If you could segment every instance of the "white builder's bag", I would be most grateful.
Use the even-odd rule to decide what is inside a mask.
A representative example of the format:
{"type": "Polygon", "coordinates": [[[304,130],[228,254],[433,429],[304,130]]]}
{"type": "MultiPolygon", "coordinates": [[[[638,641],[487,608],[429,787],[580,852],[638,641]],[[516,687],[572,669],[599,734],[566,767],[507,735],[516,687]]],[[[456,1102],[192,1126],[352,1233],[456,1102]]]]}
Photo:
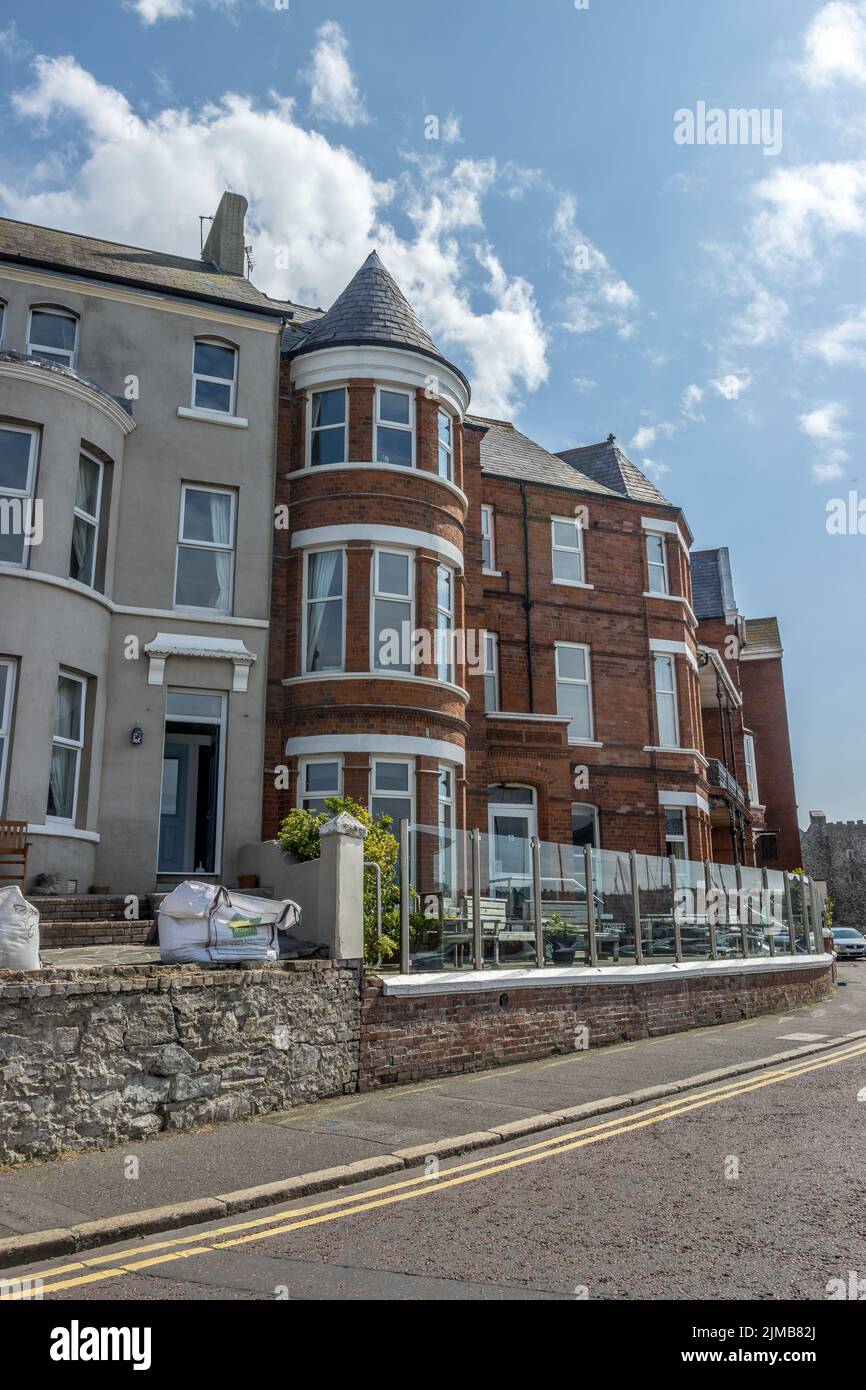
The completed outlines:
{"type": "Polygon", "coordinates": [[[39,911],[24,898],[18,885],[0,889],[0,970],[30,971],[40,969],[39,946],[39,911]]]}
{"type": "Polygon", "coordinates": [[[290,931],[300,920],[300,909],[292,900],[280,901],[229,893],[224,887],[186,880],[164,898],[159,911],[159,939],[161,960],[166,963],[225,962],[235,960],[276,960],[279,955],[277,931],[290,931]]]}

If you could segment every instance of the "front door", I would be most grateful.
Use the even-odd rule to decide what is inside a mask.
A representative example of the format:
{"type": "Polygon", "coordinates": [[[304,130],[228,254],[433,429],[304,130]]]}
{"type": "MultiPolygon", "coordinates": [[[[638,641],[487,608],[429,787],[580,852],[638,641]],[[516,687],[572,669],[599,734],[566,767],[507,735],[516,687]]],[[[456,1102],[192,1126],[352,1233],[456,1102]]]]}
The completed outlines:
{"type": "Polygon", "coordinates": [[[187,846],[189,814],[190,768],[190,744],[186,741],[174,741],[166,737],[164,749],[160,815],[159,871],[166,873],[182,873],[186,871],[188,854],[187,846]]]}
{"type": "Polygon", "coordinates": [[[536,810],[532,788],[501,786],[489,788],[490,893],[494,896],[508,898],[515,906],[529,894],[532,876],[531,839],[537,835],[536,810]]]}

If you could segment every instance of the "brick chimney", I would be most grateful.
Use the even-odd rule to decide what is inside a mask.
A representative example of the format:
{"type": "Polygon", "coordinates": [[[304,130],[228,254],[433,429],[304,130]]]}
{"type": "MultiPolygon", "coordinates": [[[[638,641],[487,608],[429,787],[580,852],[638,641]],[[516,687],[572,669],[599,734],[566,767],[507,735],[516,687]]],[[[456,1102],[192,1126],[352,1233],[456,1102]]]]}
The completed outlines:
{"type": "Polygon", "coordinates": [[[245,249],[244,222],[248,204],[247,199],[241,195],[225,191],[222,196],[202,252],[202,260],[214,262],[224,273],[241,276],[245,274],[245,249]]]}
{"type": "Polygon", "coordinates": [[[812,810],[810,813],[810,825],[820,828],[824,828],[826,825],[826,813],[820,810],[812,810]]]}

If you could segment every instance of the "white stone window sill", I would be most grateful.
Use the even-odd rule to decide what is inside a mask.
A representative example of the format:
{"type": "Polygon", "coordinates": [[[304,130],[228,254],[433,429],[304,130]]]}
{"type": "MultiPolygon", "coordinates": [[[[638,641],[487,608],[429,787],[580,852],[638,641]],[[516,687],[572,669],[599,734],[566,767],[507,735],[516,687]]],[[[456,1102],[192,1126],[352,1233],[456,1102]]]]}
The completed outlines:
{"type": "Polygon", "coordinates": [[[496,570],[486,569],[482,569],[482,575],[489,577],[502,577],[503,572],[496,570]]]}
{"type": "Polygon", "coordinates": [[[603,742],[587,739],[569,739],[568,742],[569,747],[585,747],[600,748],[604,747],[603,742]]]}
{"type": "Polygon", "coordinates": [[[180,406],[177,410],[178,417],[237,428],[246,429],[249,423],[247,418],[234,416],[223,412],[215,411],[192,407],[186,407],[180,406]]]}
{"type": "Polygon", "coordinates": [[[27,835],[43,835],[61,838],[82,840],[96,843],[100,843],[100,836],[98,832],[76,828],[71,822],[47,818],[45,824],[28,824],[27,835]]]}
{"type": "Polygon", "coordinates": [[[592,590],[596,587],[592,584],[581,581],[559,580],[561,579],[551,578],[551,585],[587,590],[592,590]]]}

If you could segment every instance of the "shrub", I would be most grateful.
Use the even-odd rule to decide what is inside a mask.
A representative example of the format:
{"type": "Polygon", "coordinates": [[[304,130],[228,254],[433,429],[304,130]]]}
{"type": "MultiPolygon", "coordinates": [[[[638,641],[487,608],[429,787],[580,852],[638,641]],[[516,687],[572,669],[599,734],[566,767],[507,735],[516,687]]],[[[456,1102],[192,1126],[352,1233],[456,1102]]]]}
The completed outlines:
{"type": "Polygon", "coordinates": [[[350,798],[336,796],[326,799],[327,812],[317,813],[298,808],[292,811],[283,821],[277,837],[283,853],[292,855],[301,862],[320,857],[320,827],[340,812],[348,812],[366,827],[368,832],[364,845],[364,858],[379,864],[382,880],[382,932],[378,928],[376,909],[376,874],[369,869],[364,872],[364,936],[365,960],[371,964],[393,957],[399,949],[399,886],[395,880],[399,850],[398,842],[390,828],[394,818],[385,815],[375,819],[369,810],[350,798]]]}

